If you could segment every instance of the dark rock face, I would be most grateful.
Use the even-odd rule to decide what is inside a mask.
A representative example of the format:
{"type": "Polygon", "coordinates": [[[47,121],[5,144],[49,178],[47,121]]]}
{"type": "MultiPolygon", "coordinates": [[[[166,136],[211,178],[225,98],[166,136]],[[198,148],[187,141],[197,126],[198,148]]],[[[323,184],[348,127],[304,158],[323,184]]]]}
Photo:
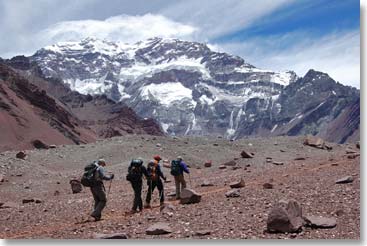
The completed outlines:
{"type": "Polygon", "coordinates": [[[293,200],[287,201],[281,199],[270,212],[268,216],[267,223],[267,230],[270,232],[283,232],[281,233],[290,232],[299,232],[303,225],[304,221],[302,217],[302,209],[300,205],[297,201],[293,200]]]}
{"type": "MultiPolygon", "coordinates": [[[[301,79],[292,71],[281,73],[258,69],[239,57],[212,51],[204,44],[175,40],[165,40],[157,37],[131,46],[131,50],[117,49],[118,45],[111,42],[89,39],[84,40],[78,43],[62,44],[39,50],[29,59],[34,63],[38,64],[44,76],[60,78],[74,90],[87,94],[106,94],[111,100],[123,102],[144,118],[154,118],[162,127],[166,133],[174,135],[222,135],[232,140],[248,136],[304,135],[308,134],[320,136],[326,140],[340,143],[359,140],[359,90],[341,85],[330,78],[327,74],[311,70],[301,79]],[[98,49],[100,45],[115,51],[110,54],[98,49]],[[140,69],[142,63],[144,68],[140,74],[133,73],[137,65],[140,69]],[[92,90],[87,86],[91,84],[97,89],[92,90]],[[81,49],[72,49],[73,45],[78,45],[81,49]],[[79,83],[77,81],[85,82],[85,86],[79,83]],[[183,92],[176,95],[176,91],[183,92]]],[[[21,68],[27,69],[22,58],[18,57],[9,63],[21,68]]],[[[117,134],[112,128],[106,134],[117,134]]]]}

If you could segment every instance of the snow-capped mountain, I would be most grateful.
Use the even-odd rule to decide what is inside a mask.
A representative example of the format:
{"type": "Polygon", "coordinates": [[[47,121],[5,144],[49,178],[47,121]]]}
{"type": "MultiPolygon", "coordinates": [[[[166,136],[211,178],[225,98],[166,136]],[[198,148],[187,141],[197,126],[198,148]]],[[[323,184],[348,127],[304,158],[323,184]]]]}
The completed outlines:
{"type": "MultiPolygon", "coordinates": [[[[286,88],[295,88],[302,80],[293,71],[276,72],[257,68],[246,62],[240,57],[213,51],[205,44],[174,39],[167,39],[155,38],[133,44],[93,39],[88,38],[79,42],[65,42],[46,47],[38,51],[30,59],[38,64],[44,76],[60,78],[73,89],[83,94],[105,94],[114,101],[122,101],[132,108],[142,117],[153,117],[159,122],[165,132],[174,135],[185,135],[189,134],[202,135],[222,135],[228,138],[235,138],[252,135],[287,134],[286,128],[295,115],[299,116],[304,113],[303,109],[288,115],[288,108],[298,104],[286,100],[286,88]],[[281,114],[286,118],[279,118],[281,114]]],[[[319,73],[305,87],[331,79],[319,73]]],[[[335,97],[342,96],[342,90],[334,89],[335,97]]],[[[299,106],[310,105],[308,99],[299,106]]],[[[354,92],[352,97],[359,96],[359,92],[354,92]]],[[[315,95],[318,96],[318,91],[314,91],[315,95]]],[[[303,87],[297,89],[303,92],[303,87]]]]}

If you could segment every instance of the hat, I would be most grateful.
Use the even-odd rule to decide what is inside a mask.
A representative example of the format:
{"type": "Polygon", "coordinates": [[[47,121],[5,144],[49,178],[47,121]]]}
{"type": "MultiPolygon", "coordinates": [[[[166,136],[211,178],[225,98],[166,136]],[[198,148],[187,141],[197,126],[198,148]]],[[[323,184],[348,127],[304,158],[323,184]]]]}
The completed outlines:
{"type": "Polygon", "coordinates": [[[103,159],[99,159],[98,161],[98,165],[99,164],[103,163],[106,164],[106,161],[103,159]]]}
{"type": "Polygon", "coordinates": [[[177,158],[178,160],[182,160],[183,159],[182,156],[178,156],[177,158]]]}
{"type": "Polygon", "coordinates": [[[162,159],[159,155],[155,155],[153,158],[158,161],[162,160],[162,159]]]}

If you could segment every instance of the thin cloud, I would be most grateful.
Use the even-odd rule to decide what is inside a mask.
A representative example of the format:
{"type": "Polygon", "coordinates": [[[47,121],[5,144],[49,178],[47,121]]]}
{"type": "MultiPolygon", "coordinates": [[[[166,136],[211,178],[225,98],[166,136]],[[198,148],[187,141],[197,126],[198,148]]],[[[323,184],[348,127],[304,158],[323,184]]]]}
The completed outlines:
{"type": "Polygon", "coordinates": [[[328,73],[334,79],[344,84],[360,88],[360,36],[359,31],[352,31],[348,32],[339,32],[318,38],[311,37],[305,33],[289,33],[284,35],[256,38],[236,43],[224,43],[217,45],[224,51],[239,55],[252,64],[259,67],[277,70],[294,70],[299,76],[303,76],[310,68],[328,73]]]}
{"type": "Polygon", "coordinates": [[[160,15],[147,14],[140,16],[133,16],[125,15],[115,16],[102,21],[96,20],[86,20],[61,22],[51,26],[37,34],[37,39],[47,44],[63,41],[77,41],[88,37],[92,37],[101,39],[105,39],[113,41],[121,41],[131,43],[157,36],[167,38],[172,38],[191,39],[197,30],[199,29],[192,26],[173,21],[165,17],[160,15]]]}

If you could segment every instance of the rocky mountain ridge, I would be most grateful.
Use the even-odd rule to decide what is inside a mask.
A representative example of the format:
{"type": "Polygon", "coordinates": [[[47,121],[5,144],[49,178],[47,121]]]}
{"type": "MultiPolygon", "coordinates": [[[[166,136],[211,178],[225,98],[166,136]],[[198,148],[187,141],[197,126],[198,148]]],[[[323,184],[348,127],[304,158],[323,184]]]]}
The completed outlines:
{"type": "Polygon", "coordinates": [[[349,115],[357,118],[343,120],[359,122],[359,115],[348,113],[353,104],[359,104],[359,93],[357,89],[341,85],[325,74],[311,69],[303,78],[297,76],[293,71],[277,72],[257,68],[240,57],[213,51],[206,44],[170,39],[155,38],[133,44],[116,43],[104,40],[86,39],[79,42],[67,42],[45,47],[29,58],[38,65],[43,75],[49,78],[59,78],[72,89],[86,95],[104,95],[116,102],[123,102],[134,110],[142,118],[153,118],[158,121],[165,132],[171,135],[220,135],[230,139],[236,139],[249,136],[264,136],[308,134],[319,135],[336,142],[354,141],[358,138],[359,124],[352,124],[353,128],[344,129],[335,136],[329,133],[336,131],[330,128],[343,128],[339,115],[349,115]]]}

